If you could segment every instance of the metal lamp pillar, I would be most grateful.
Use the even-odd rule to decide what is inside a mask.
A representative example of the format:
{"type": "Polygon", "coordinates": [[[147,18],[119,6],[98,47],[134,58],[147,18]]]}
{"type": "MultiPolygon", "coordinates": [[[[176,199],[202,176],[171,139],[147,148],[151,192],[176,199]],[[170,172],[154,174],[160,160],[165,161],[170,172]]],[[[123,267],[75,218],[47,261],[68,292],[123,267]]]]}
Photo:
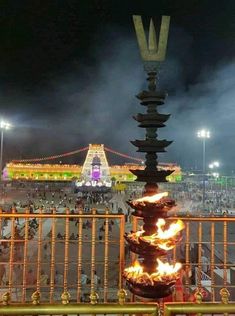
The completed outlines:
{"type": "MultiPolygon", "coordinates": [[[[158,75],[161,62],[163,62],[165,58],[170,20],[169,16],[163,16],[159,33],[159,40],[157,41],[155,26],[151,18],[149,29],[149,37],[147,42],[141,17],[139,16],[133,16],[134,25],[142,59],[144,63],[144,69],[147,74],[148,90],[144,90],[137,95],[141,105],[145,107],[146,113],[138,113],[134,118],[139,124],[138,126],[145,129],[145,139],[138,139],[130,142],[136,147],[138,152],[145,153],[145,167],[143,170],[129,169],[137,177],[136,181],[145,183],[143,195],[147,197],[153,196],[159,193],[158,183],[167,182],[167,178],[174,170],[161,170],[158,166],[158,154],[166,152],[165,148],[169,146],[172,142],[165,139],[158,139],[158,129],[165,127],[165,124],[171,115],[159,113],[158,108],[165,103],[166,93],[158,88],[158,75]]],[[[143,236],[150,236],[156,232],[156,224],[159,218],[167,217],[167,211],[176,203],[170,199],[162,204],[152,203],[143,206],[137,205],[131,201],[127,202],[136,211],[131,215],[141,217],[143,221],[143,236]]],[[[145,286],[143,282],[139,284],[127,281],[128,287],[132,293],[141,297],[150,298],[161,298],[170,295],[173,289],[173,283],[156,283],[155,285],[145,286]]],[[[131,251],[139,255],[141,266],[144,272],[150,275],[156,272],[157,260],[159,256],[165,256],[166,252],[158,251],[144,251],[145,246],[141,249],[133,246],[133,241],[127,238],[127,242],[132,246],[131,251]]]]}

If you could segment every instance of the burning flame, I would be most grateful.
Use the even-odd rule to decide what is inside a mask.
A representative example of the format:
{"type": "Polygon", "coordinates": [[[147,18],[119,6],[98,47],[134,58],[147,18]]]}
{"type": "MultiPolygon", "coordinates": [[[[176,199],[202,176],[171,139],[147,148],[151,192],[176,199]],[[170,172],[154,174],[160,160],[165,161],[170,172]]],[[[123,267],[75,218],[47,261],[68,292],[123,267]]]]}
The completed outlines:
{"type": "Polygon", "coordinates": [[[136,233],[133,234],[138,238],[141,237],[144,232],[145,232],[142,228],[141,226],[141,230],[136,232],[136,233]]]}
{"type": "Polygon", "coordinates": [[[134,204],[141,202],[145,202],[154,203],[158,201],[162,198],[168,196],[168,192],[161,192],[163,193],[158,193],[152,196],[145,196],[141,198],[134,200],[133,203],[134,204]]]}
{"type": "Polygon", "coordinates": [[[182,267],[181,263],[178,263],[178,262],[174,265],[170,265],[168,262],[164,263],[159,259],[157,259],[158,265],[157,269],[158,273],[162,276],[167,275],[165,276],[177,273],[181,268],[182,267]]]}
{"type": "Polygon", "coordinates": [[[127,280],[131,280],[136,282],[137,283],[143,283],[147,285],[154,285],[155,283],[162,282],[171,282],[175,280],[179,277],[179,273],[178,273],[182,266],[179,262],[174,265],[170,265],[167,261],[166,263],[163,262],[159,259],[157,259],[158,266],[157,264],[156,268],[156,272],[155,272],[151,274],[148,273],[143,271],[143,267],[142,267],[137,260],[134,264],[134,265],[124,270],[124,276],[125,276],[127,280]]]}
{"type": "Polygon", "coordinates": [[[180,231],[184,229],[185,226],[182,220],[178,220],[175,222],[171,223],[168,229],[164,230],[161,228],[165,226],[166,222],[164,219],[160,218],[156,224],[157,228],[158,228],[157,233],[155,235],[157,239],[168,239],[173,237],[177,235],[180,231]]]}
{"type": "Polygon", "coordinates": [[[131,238],[137,239],[141,237],[143,240],[153,245],[157,245],[160,249],[167,250],[173,249],[174,248],[177,241],[179,241],[179,232],[183,230],[185,226],[183,222],[184,221],[178,220],[170,224],[168,229],[163,230],[165,229],[162,228],[166,225],[166,221],[164,219],[160,218],[156,224],[157,228],[157,232],[149,236],[143,236],[144,230],[142,229],[139,231],[130,235],[130,239],[131,238]]]}

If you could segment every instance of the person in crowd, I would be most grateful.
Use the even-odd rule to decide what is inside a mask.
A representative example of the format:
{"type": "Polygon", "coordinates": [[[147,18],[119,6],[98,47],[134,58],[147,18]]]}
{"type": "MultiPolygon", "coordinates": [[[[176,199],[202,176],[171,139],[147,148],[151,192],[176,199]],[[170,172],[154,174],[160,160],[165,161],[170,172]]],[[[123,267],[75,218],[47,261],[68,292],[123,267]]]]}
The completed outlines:
{"type": "Polygon", "coordinates": [[[98,276],[96,271],[94,271],[94,288],[97,290],[100,283],[101,283],[100,278],[99,276],[98,276]]]}
{"type": "Polygon", "coordinates": [[[76,237],[73,231],[69,238],[71,240],[76,240],[76,237]]]}
{"type": "Polygon", "coordinates": [[[88,281],[88,277],[85,273],[84,270],[82,270],[81,275],[81,283],[82,285],[86,285],[88,281]]]}
{"type": "Polygon", "coordinates": [[[48,275],[44,272],[44,270],[41,271],[40,280],[40,285],[43,286],[47,286],[49,283],[49,279],[48,275]]]}
{"type": "Polygon", "coordinates": [[[63,239],[63,237],[61,233],[59,232],[57,235],[57,239],[63,239]]]}
{"type": "Polygon", "coordinates": [[[51,254],[48,244],[46,243],[43,247],[43,257],[45,262],[48,260],[51,254]]]}
{"type": "Polygon", "coordinates": [[[203,249],[202,248],[201,263],[201,267],[203,272],[207,274],[208,274],[209,268],[209,260],[205,254],[205,250],[203,249]]]}
{"type": "Polygon", "coordinates": [[[99,232],[98,237],[100,241],[103,239],[103,234],[105,230],[103,225],[99,227],[99,232]]]}
{"type": "Polygon", "coordinates": [[[63,283],[63,278],[64,280],[63,274],[62,274],[57,270],[56,269],[55,276],[55,284],[58,285],[62,285],[63,283]]]}

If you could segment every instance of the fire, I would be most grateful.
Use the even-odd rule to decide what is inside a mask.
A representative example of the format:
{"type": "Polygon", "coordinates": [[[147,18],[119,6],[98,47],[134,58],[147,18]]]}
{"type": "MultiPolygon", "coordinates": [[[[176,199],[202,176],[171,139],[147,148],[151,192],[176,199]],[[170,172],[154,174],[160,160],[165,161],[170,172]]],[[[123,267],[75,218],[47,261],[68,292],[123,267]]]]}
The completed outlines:
{"type": "Polygon", "coordinates": [[[129,281],[131,281],[137,283],[148,285],[155,285],[160,282],[169,283],[174,281],[179,278],[179,271],[181,268],[181,264],[179,263],[174,264],[176,265],[171,265],[167,262],[165,263],[160,260],[161,259],[157,259],[158,266],[157,264],[156,269],[156,271],[151,274],[148,273],[143,271],[143,267],[138,263],[140,262],[135,262],[134,265],[124,270],[124,277],[129,281]]]}
{"type": "Polygon", "coordinates": [[[174,274],[178,272],[181,268],[182,264],[177,262],[175,265],[170,265],[168,262],[164,263],[159,259],[157,259],[158,265],[157,270],[161,276],[166,276],[174,274]]]}
{"type": "Polygon", "coordinates": [[[137,199],[133,201],[133,204],[135,204],[143,202],[154,203],[158,201],[162,198],[168,196],[168,192],[161,192],[163,193],[158,193],[152,196],[145,196],[141,198],[137,199]]]}
{"type": "Polygon", "coordinates": [[[164,250],[168,250],[173,249],[175,245],[178,240],[178,233],[185,228],[183,221],[179,220],[170,224],[168,229],[163,230],[164,225],[165,226],[166,222],[164,219],[160,218],[156,224],[157,228],[157,232],[156,233],[151,235],[152,236],[142,236],[143,239],[151,243],[152,244],[157,244],[159,248],[163,249],[164,250]]]}
{"type": "Polygon", "coordinates": [[[165,224],[166,226],[166,222],[164,219],[160,218],[156,224],[157,228],[157,232],[149,236],[143,236],[144,231],[143,229],[137,232],[130,235],[130,239],[136,239],[138,240],[140,238],[144,241],[154,246],[159,246],[157,247],[164,250],[168,250],[173,249],[180,238],[179,236],[179,232],[183,230],[185,226],[183,222],[184,221],[178,220],[170,224],[168,229],[164,229],[165,224]]]}
{"type": "Polygon", "coordinates": [[[138,263],[140,262],[136,261],[134,262],[134,266],[128,267],[130,268],[125,269],[125,272],[129,274],[129,273],[133,275],[132,277],[134,278],[139,276],[138,275],[144,274],[143,273],[143,267],[138,263]]]}
{"type": "Polygon", "coordinates": [[[133,234],[138,238],[141,237],[144,232],[145,232],[142,228],[141,226],[141,230],[136,232],[136,233],[133,234]]]}
{"type": "Polygon", "coordinates": [[[157,228],[158,228],[157,232],[157,236],[155,236],[159,239],[168,239],[173,237],[177,235],[180,231],[184,229],[184,224],[182,220],[178,220],[175,222],[171,223],[168,229],[164,230],[161,228],[165,226],[166,222],[165,220],[160,218],[156,224],[157,228]]]}

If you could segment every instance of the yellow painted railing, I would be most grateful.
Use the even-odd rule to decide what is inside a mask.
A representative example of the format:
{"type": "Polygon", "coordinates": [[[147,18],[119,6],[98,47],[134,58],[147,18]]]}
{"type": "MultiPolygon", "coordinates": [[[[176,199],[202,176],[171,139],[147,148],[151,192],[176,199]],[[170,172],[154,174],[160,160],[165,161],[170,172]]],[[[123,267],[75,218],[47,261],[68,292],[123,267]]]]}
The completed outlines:
{"type": "Polygon", "coordinates": [[[113,293],[124,286],[122,275],[125,264],[124,237],[125,220],[124,215],[116,214],[110,214],[107,208],[104,213],[98,213],[95,208],[88,214],[80,210],[78,214],[71,214],[68,207],[64,213],[57,213],[55,209],[51,214],[44,214],[41,209],[38,213],[30,214],[28,209],[25,213],[16,213],[0,214],[0,241],[1,245],[0,264],[0,292],[8,291],[12,297],[12,301],[24,303],[29,301],[30,296],[35,289],[41,294],[42,300],[51,303],[58,301],[58,296],[62,292],[69,291],[74,302],[87,301],[91,291],[98,291],[101,301],[105,302],[116,300],[113,293]]]}
{"type": "Polygon", "coordinates": [[[90,304],[85,303],[79,304],[70,304],[69,300],[70,296],[68,292],[64,292],[61,296],[61,300],[62,304],[40,304],[40,296],[39,292],[34,292],[32,296],[32,304],[10,304],[10,295],[7,291],[2,297],[2,304],[0,304],[0,315],[69,315],[73,314],[78,315],[87,314],[85,315],[94,314],[111,314],[115,315],[119,314],[148,314],[152,316],[158,316],[159,308],[158,304],[153,304],[131,303],[127,304],[125,303],[126,291],[122,289],[118,291],[117,299],[119,303],[115,304],[97,304],[98,296],[97,292],[92,292],[90,296],[90,304]]]}
{"type": "MultiPolygon", "coordinates": [[[[0,240],[3,251],[0,255],[0,295],[8,290],[14,303],[25,303],[29,301],[32,294],[36,289],[41,295],[42,302],[56,303],[62,292],[70,292],[72,301],[77,303],[89,301],[89,295],[94,291],[98,292],[100,303],[115,302],[117,289],[123,289],[123,280],[122,275],[125,264],[125,246],[124,242],[125,222],[124,214],[110,214],[107,209],[102,215],[93,208],[92,213],[88,214],[80,210],[78,214],[71,214],[69,208],[63,213],[59,214],[54,211],[49,215],[41,212],[31,215],[27,209],[25,213],[0,214],[0,240]],[[38,225],[36,235],[32,234],[30,228],[34,218],[38,225]],[[86,285],[81,279],[84,271],[89,280],[86,285]],[[60,272],[60,281],[56,280],[56,271],[60,272]],[[90,229],[83,229],[88,220],[90,229]],[[100,229],[103,225],[102,238],[100,240],[100,229]],[[6,238],[6,222],[9,231],[6,238]],[[71,233],[75,233],[76,238],[71,238],[71,233]],[[64,235],[59,238],[58,233],[64,235]],[[97,274],[100,279],[97,283],[97,274]]],[[[235,218],[229,217],[183,217],[185,228],[182,241],[170,255],[174,262],[183,256],[185,260],[184,266],[185,276],[183,292],[188,294],[186,300],[194,293],[196,288],[207,290],[207,297],[202,301],[220,302],[220,288],[227,288],[230,292],[231,300],[235,300],[235,263],[229,259],[229,254],[235,247],[235,218]],[[208,260],[206,273],[202,257],[203,249],[208,260]],[[193,258],[195,254],[197,259],[193,258]]],[[[134,217],[133,222],[133,232],[142,223],[134,217]]],[[[130,259],[127,251],[127,260],[135,260],[136,255],[132,254],[130,259]]],[[[129,292],[129,300],[136,300],[129,292]]],[[[175,216],[167,220],[175,220],[175,216]]],[[[175,295],[172,300],[177,300],[175,295]]]]}
{"type": "Polygon", "coordinates": [[[90,298],[90,304],[69,304],[69,296],[68,292],[64,292],[61,297],[62,301],[62,304],[40,304],[40,296],[38,292],[35,292],[32,296],[32,303],[24,304],[10,304],[10,293],[5,293],[2,297],[2,302],[0,305],[0,314],[3,315],[70,315],[81,315],[85,314],[88,315],[103,314],[118,315],[122,314],[135,315],[140,314],[141,316],[147,314],[152,316],[163,315],[165,316],[194,314],[201,315],[205,314],[210,315],[234,315],[235,311],[235,304],[228,303],[229,293],[225,288],[220,291],[221,299],[221,303],[202,303],[202,295],[198,290],[195,295],[195,303],[184,303],[186,302],[175,303],[156,304],[150,303],[132,303],[126,304],[125,301],[126,294],[125,290],[120,290],[118,293],[118,304],[97,304],[97,293],[93,292],[90,298]]]}
{"type": "Polygon", "coordinates": [[[204,314],[215,315],[227,315],[229,314],[234,315],[235,313],[235,304],[231,304],[225,305],[218,303],[205,303],[201,304],[183,303],[169,303],[164,305],[164,316],[180,315],[191,314],[195,315],[196,314],[200,315],[204,314]]]}
{"type": "MultiPolygon", "coordinates": [[[[183,286],[183,291],[187,298],[194,293],[197,287],[204,290],[204,296],[203,300],[208,301],[215,302],[220,300],[220,293],[221,288],[227,288],[231,294],[231,299],[235,301],[235,266],[234,262],[235,252],[235,217],[187,217],[177,217],[183,221],[185,225],[181,242],[176,247],[173,251],[169,252],[169,256],[174,262],[180,259],[184,260],[183,268],[185,272],[183,286]]],[[[134,218],[132,230],[137,231],[142,226],[142,222],[140,218],[134,218]]],[[[170,217],[166,221],[175,221],[175,217],[170,217]]],[[[136,254],[132,254],[132,261],[136,259],[136,254]]]]}
{"type": "Polygon", "coordinates": [[[0,314],[3,315],[69,315],[73,314],[78,315],[86,314],[84,315],[97,314],[111,314],[115,315],[120,314],[148,314],[152,316],[157,316],[158,310],[157,305],[151,304],[138,304],[127,304],[123,305],[113,304],[100,304],[96,305],[84,304],[71,304],[67,305],[57,304],[44,304],[35,306],[30,304],[24,304],[4,306],[0,306],[0,314]]]}
{"type": "Polygon", "coordinates": [[[229,303],[230,294],[226,288],[222,288],[219,293],[221,301],[220,303],[202,303],[203,295],[198,288],[196,292],[195,291],[194,298],[194,303],[185,302],[173,303],[168,303],[164,304],[164,311],[163,309],[164,316],[181,315],[195,315],[200,316],[204,314],[211,315],[222,315],[226,316],[230,315],[234,315],[235,311],[235,303],[229,303]]]}

